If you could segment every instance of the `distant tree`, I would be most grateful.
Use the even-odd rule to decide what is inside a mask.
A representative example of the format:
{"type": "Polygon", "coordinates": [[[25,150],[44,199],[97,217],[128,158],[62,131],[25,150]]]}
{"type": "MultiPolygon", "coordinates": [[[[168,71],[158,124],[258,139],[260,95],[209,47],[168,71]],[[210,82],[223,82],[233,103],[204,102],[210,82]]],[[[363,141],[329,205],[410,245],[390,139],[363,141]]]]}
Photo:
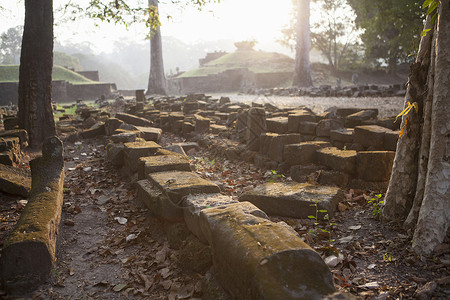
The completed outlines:
{"type": "Polygon", "coordinates": [[[298,0],[297,5],[297,22],[296,31],[295,64],[293,82],[293,86],[300,87],[309,87],[313,85],[311,75],[309,52],[310,50],[310,26],[309,22],[310,10],[310,0],[298,0]]]}
{"type": "Polygon", "coordinates": [[[39,148],[46,137],[56,135],[52,104],[52,78],[53,56],[53,4],[52,0],[25,0],[25,20],[21,51],[19,74],[18,114],[19,122],[19,127],[27,130],[29,137],[29,143],[32,148],[39,148]]]}
{"type": "Polygon", "coordinates": [[[19,63],[22,38],[23,30],[23,26],[21,25],[9,29],[5,32],[1,34],[0,48],[0,52],[2,59],[2,64],[17,64],[19,63]]]}
{"type": "Polygon", "coordinates": [[[398,0],[394,1],[390,0],[347,0],[348,4],[353,8],[356,14],[356,25],[364,31],[361,36],[362,41],[365,47],[365,56],[368,61],[375,63],[380,59],[387,63],[390,72],[395,72],[396,68],[399,63],[408,61],[409,56],[418,47],[417,43],[421,29],[423,26],[424,14],[421,8],[422,0],[398,0]]]}
{"type": "MultiPolygon", "coordinates": [[[[151,28],[150,43],[150,72],[147,91],[146,94],[152,94],[167,95],[167,85],[164,70],[163,58],[162,53],[162,41],[161,37],[160,24],[158,26],[151,28]]],[[[157,15],[158,11],[158,0],[148,0],[150,10],[154,11],[157,15]]]]}
{"type": "Polygon", "coordinates": [[[332,70],[338,70],[343,62],[352,54],[352,50],[355,49],[357,37],[353,18],[349,17],[352,12],[351,8],[347,5],[345,0],[313,0],[316,4],[316,8],[320,5],[320,21],[313,23],[311,30],[311,42],[314,47],[320,50],[322,54],[327,60],[332,70]]]}

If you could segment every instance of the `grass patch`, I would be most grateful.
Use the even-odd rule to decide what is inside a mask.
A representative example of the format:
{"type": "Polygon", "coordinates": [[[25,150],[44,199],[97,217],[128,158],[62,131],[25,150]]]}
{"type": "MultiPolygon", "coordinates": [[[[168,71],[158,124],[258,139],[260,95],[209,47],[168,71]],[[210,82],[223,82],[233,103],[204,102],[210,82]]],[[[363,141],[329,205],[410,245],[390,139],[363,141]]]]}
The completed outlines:
{"type": "MultiPolygon", "coordinates": [[[[80,84],[93,83],[95,82],[77,73],[63,67],[57,65],[53,67],[52,80],[64,80],[73,84],[80,84]]],[[[0,82],[19,82],[19,65],[0,65],[0,82]]]]}
{"type": "Polygon", "coordinates": [[[294,70],[294,60],[286,55],[276,53],[248,50],[250,51],[238,51],[227,54],[217,59],[212,61],[197,69],[186,72],[179,76],[179,78],[196,77],[209,76],[207,75],[218,74],[227,70],[243,68],[246,68],[255,73],[291,72],[294,70]]]}

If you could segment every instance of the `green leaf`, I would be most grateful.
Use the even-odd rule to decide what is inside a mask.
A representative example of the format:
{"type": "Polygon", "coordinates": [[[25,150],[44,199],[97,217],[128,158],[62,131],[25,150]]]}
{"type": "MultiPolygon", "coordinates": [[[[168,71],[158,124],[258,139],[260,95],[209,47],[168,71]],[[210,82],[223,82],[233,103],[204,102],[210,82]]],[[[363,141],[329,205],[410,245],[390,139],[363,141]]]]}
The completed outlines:
{"type": "Polygon", "coordinates": [[[315,216],[310,216],[312,215],[308,216],[309,219],[315,219],[315,216]]]}
{"type": "Polygon", "coordinates": [[[434,0],[425,0],[423,4],[422,8],[428,7],[434,0]]]}
{"type": "Polygon", "coordinates": [[[438,6],[438,2],[433,2],[429,7],[426,14],[428,15],[432,13],[437,7],[438,6]]]}
{"type": "Polygon", "coordinates": [[[432,18],[431,21],[431,25],[435,25],[434,24],[437,18],[438,14],[436,13],[435,13],[432,18]]]}
{"type": "Polygon", "coordinates": [[[324,213],[328,212],[326,211],[328,210],[319,210],[319,212],[324,213]]]}

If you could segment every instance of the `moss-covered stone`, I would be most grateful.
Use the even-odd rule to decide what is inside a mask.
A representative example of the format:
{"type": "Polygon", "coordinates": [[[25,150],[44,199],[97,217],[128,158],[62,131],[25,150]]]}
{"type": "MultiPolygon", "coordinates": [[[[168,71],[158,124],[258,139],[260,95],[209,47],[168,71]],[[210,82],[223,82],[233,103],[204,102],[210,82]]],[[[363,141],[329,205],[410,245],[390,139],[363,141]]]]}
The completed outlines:
{"type": "Polygon", "coordinates": [[[278,223],[274,223],[267,219],[258,217],[238,208],[242,203],[219,207],[204,209],[201,214],[204,229],[213,253],[214,266],[217,271],[217,275],[223,287],[236,299],[320,299],[324,295],[334,292],[331,273],[319,255],[290,230],[278,223]]]}
{"type": "Polygon", "coordinates": [[[145,179],[149,174],[157,172],[172,171],[191,171],[189,160],[185,157],[181,155],[175,154],[177,155],[158,155],[146,157],[142,157],[139,159],[138,174],[138,179],[145,179]]]}
{"type": "Polygon", "coordinates": [[[64,167],[62,141],[55,137],[51,137],[44,142],[42,151],[43,155],[31,161],[32,179],[32,187],[29,200],[14,230],[4,244],[2,254],[2,272],[4,284],[11,293],[24,293],[34,289],[39,284],[45,281],[49,274],[55,257],[55,248],[63,200],[64,167]]]}

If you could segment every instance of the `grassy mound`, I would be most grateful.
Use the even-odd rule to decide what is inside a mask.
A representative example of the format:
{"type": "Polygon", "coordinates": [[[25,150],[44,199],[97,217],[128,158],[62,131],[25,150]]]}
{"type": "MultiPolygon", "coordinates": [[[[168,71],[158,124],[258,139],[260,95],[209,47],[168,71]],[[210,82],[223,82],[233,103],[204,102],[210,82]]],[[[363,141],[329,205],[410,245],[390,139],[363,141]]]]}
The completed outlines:
{"type": "Polygon", "coordinates": [[[287,72],[293,71],[294,65],[294,60],[291,58],[283,54],[259,51],[247,50],[245,51],[238,51],[227,54],[217,59],[212,61],[197,69],[186,72],[179,76],[179,78],[192,77],[200,77],[223,72],[227,70],[242,68],[246,68],[255,73],[287,72]]]}
{"type": "MultiPolygon", "coordinates": [[[[64,80],[73,84],[91,83],[95,82],[77,73],[63,67],[55,65],[53,68],[53,80],[64,80]]],[[[19,82],[19,65],[0,65],[0,82],[19,82]]]]}

